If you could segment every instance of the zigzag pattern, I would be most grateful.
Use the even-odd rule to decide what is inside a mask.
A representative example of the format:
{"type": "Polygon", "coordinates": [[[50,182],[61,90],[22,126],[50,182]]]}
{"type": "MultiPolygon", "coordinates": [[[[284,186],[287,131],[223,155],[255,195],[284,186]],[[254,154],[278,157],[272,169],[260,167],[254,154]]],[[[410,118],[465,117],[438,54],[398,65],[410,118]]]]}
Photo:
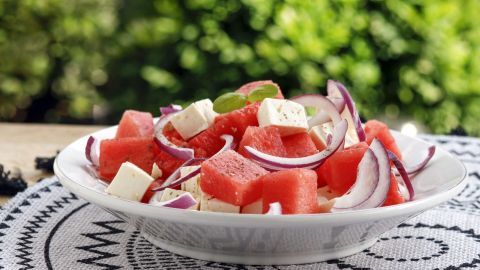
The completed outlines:
{"type": "Polygon", "coordinates": [[[435,141],[440,144],[448,144],[455,143],[461,146],[465,146],[470,144],[474,144],[474,142],[466,141],[455,140],[449,139],[448,140],[442,139],[432,139],[435,141]]]}
{"type": "Polygon", "coordinates": [[[478,179],[479,181],[480,179],[480,174],[477,172],[471,172],[473,173],[469,173],[468,176],[471,177],[472,176],[478,179]]]}
{"type": "Polygon", "coordinates": [[[448,151],[456,155],[457,156],[463,156],[468,155],[474,158],[479,157],[480,157],[480,153],[475,153],[467,150],[465,151],[458,151],[454,149],[451,149],[448,151]]]}
{"type": "Polygon", "coordinates": [[[97,243],[91,245],[76,247],[78,249],[89,252],[97,256],[79,260],[76,261],[82,263],[89,265],[93,265],[101,267],[106,270],[111,270],[118,269],[122,268],[122,266],[106,264],[98,261],[119,256],[119,254],[109,253],[111,252],[102,251],[101,248],[120,244],[118,242],[114,241],[101,237],[102,236],[119,234],[120,233],[124,233],[125,231],[109,225],[109,224],[113,224],[124,223],[124,221],[118,220],[114,220],[112,221],[104,221],[94,222],[92,223],[106,230],[102,232],[90,233],[85,233],[81,235],[93,240],[97,242],[97,243]]]}
{"type": "Polygon", "coordinates": [[[474,230],[473,229],[469,229],[463,230],[459,227],[457,226],[453,226],[449,227],[441,224],[430,225],[423,223],[419,222],[415,224],[412,224],[404,223],[398,226],[398,228],[408,227],[419,228],[423,228],[442,229],[448,231],[454,231],[459,232],[466,235],[468,237],[474,238],[476,242],[480,242],[480,234],[476,234],[474,230]]]}
{"type": "Polygon", "coordinates": [[[14,256],[22,260],[18,264],[24,267],[21,269],[33,269],[34,265],[31,264],[32,260],[31,257],[32,253],[31,253],[33,241],[31,241],[42,227],[42,224],[46,223],[53,213],[57,213],[57,209],[62,209],[66,205],[70,204],[74,200],[78,200],[78,197],[71,193],[69,197],[61,197],[59,201],[53,201],[53,205],[48,205],[46,210],[39,211],[40,215],[33,216],[33,219],[26,223],[30,224],[23,227],[24,231],[21,232],[22,237],[17,238],[20,241],[15,244],[19,247],[15,249],[20,253],[14,256]]]}

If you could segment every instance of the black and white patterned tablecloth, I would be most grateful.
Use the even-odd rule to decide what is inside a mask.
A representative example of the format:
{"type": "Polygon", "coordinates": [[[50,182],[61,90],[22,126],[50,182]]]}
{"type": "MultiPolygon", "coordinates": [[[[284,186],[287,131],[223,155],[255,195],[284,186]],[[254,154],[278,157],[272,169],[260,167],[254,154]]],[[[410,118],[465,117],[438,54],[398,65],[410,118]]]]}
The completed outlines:
{"type": "Polygon", "coordinates": [[[440,136],[424,136],[423,138],[444,148],[461,159],[467,166],[469,178],[465,189],[455,198],[406,222],[381,236],[377,244],[358,254],[342,259],[313,264],[284,266],[244,266],[203,261],[176,255],[155,247],[140,236],[138,232],[131,228],[125,223],[99,208],[80,199],[63,188],[55,178],[45,180],[12,199],[0,212],[0,269],[200,269],[392,269],[457,269],[480,268],[480,139],[440,136]]]}

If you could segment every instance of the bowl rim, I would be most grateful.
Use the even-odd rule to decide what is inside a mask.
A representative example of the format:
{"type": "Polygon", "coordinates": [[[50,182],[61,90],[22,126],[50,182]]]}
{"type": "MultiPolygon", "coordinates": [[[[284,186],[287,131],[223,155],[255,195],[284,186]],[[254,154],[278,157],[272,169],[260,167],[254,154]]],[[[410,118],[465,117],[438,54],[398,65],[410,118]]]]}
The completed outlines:
{"type": "MultiPolygon", "coordinates": [[[[277,216],[271,215],[224,213],[199,211],[178,209],[154,206],[109,195],[85,186],[68,177],[62,168],[60,161],[65,153],[76,144],[93,134],[99,133],[117,127],[112,126],[82,137],[76,140],[63,149],[56,158],[54,164],[54,172],[64,186],[73,193],[86,200],[101,207],[142,217],[168,220],[192,224],[201,223],[206,224],[219,223],[231,226],[253,227],[264,226],[268,227],[275,226],[304,226],[308,224],[347,224],[360,223],[366,221],[405,215],[412,215],[428,209],[450,199],[460,192],[466,184],[467,169],[461,161],[443,149],[438,149],[462,167],[462,176],[448,181],[455,184],[450,188],[417,200],[407,202],[397,205],[376,208],[329,213],[313,214],[281,215],[277,216]]],[[[417,137],[410,137],[402,134],[402,136],[425,143],[425,141],[417,137]]],[[[400,132],[392,131],[396,134],[400,132]]]]}

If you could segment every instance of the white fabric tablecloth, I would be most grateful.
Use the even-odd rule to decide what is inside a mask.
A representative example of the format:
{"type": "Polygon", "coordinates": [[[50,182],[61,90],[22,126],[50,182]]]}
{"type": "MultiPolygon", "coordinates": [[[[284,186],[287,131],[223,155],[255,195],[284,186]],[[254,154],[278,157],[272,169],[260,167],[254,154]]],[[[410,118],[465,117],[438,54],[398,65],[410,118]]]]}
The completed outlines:
{"type": "Polygon", "coordinates": [[[366,269],[464,269],[480,267],[480,140],[462,137],[438,136],[421,136],[425,139],[449,151],[465,163],[468,170],[468,183],[464,190],[455,198],[406,222],[381,236],[377,244],[357,254],[343,259],[304,265],[278,266],[244,266],[203,261],[176,255],[155,247],[140,236],[137,231],[103,210],[78,198],[63,188],[55,178],[47,179],[15,197],[0,210],[0,269],[175,269],[366,269]]]}

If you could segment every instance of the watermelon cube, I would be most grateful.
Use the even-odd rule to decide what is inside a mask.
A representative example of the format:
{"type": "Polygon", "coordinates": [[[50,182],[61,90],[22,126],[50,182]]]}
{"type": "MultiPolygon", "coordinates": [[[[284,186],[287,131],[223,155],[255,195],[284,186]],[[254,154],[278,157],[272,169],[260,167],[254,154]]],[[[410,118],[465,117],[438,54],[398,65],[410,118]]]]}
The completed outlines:
{"type": "Polygon", "coordinates": [[[219,137],[222,135],[218,135],[213,125],[211,127],[197,135],[188,142],[189,146],[194,149],[195,153],[201,151],[205,152],[207,157],[211,157],[221,149],[225,143],[225,141],[219,137]]]}
{"type": "Polygon", "coordinates": [[[276,97],[274,98],[280,99],[284,99],[284,97],[280,88],[277,84],[270,80],[265,80],[263,81],[256,81],[245,84],[235,91],[237,93],[242,93],[246,95],[247,95],[253,90],[259,86],[267,84],[272,84],[277,87],[278,91],[278,93],[276,97]]]}
{"type": "Polygon", "coordinates": [[[109,139],[101,141],[100,148],[99,173],[101,178],[110,182],[114,177],[123,163],[128,161],[134,164],[149,174],[151,173],[154,157],[154,145],[153,138],[147,137],[126,137],[128,138],[109,139]]]}
{"type": "Polygon", "coordinates": [[[376,137],[385,147],[385,148],[393,152],[397,157],[401,159],[401,152],[398,147],[394,138],[391,134],[388,126],[384,123],[377,120],[370,120],[365,123],[365,130],[367,143],[370,144],[376,137]]]}
{"type": "Polygon", "coordinates": [[[224,134],[233,135],[237,143],[240,141],[247,127],[252,126],[258,126],[257,115],[259,104],[255,103],[238,110],[233,111],[216,117],[213,125],[190,140],[189,143],[190,147],[195,149],[200,148],[204,150],[207,154],[210,157],[216,153],[222,148],[225,142],[219,137],[224,134]]]}
{"type": "Polygon", "coordinates": [[[188,144],[175,129],[171,123],[170,122],[166,124],[163,130],[163,133],[164,135],[169,141],[178,146],[184,147],[188,147],[188,144]]]}
{"type": "Polygon", "coordinates": [[[246,130],[240,143],[238,150],[240,154],[247,158],[251,157],[246,150],[244,146],[249,146],[254,148],[260,151],[271,155],[284,157],[286,154],[285,148],[282,143],[282,139],[278,130],[278,128],[272,126],[264,127],[263,128],[259,127],[250,126],[246,130]]]}
{"type": "Polygon", "coordinates": [[[263,211],[265,214],[268,210],[270,203],[278,202],[282,205],[282,214],[308,214],[317,212],[317,176],[315,171],[297,168],[270,173],[262,177],[263,187],[263,193],[262,197],[263,203],[263,211]]]}
{"type": "Polygon", "coordinates": [[[387,206],[399,204],[405,202],[405,199],[400,192],[398,183],[394,175],[392,174],[391,173],[390,182],[390,186],[389,190],[387,194],[387,197],[383,205],[383,206],[387,206]]]}
{"type": "Polygon", "coordinates": [[[292,135],[284,137],[282,139],[283,144],[286,150],[286,156],[292,158],[309,156],[318,152],[315,144],[308,133],[303,132],[292,135]]]}
{"type": "Polygon", "coordinates": [[[169,176],[182,165],[185,161],[186,160],[179,159],[161,150],[155,145],[156,149],[156,153],[154,159],[154,161],[158,167],[162,170],[162,178],[166,178],[169,176]]]}
{"type": "Polygon", "coordinates": [[[355,183],[357,175],[357,168],[366,151],[368,148],[368,144],[362,142],[345,149],[337,151],[324,162],[320,167],[316,169],[319,181],[319,186],[326,182],[332,191],[339,194],[343,194],[349,190],[351,186],[355,183]]]}
{"type": "Polygon", "coordinates": [[[260,178],[268,172],[255,163],[245,158],[233,150],[228,150],[202,163],[201,168],[201,175],[200,186],[203,192],[207,193],[225,202],[238,206],[243,206],[251,203],[259,199],[262,195],[262,182],[260,178]]]}
{"type": "Polygon", "coordinates": [[[247,127],[252,126],[258,126],[257,114],[260,104],[261,103],[255,103],[247,106],[241,109],[235,110],[231,112],[218,116],[215,120],[215,127],[217,134],[221,135],[224,134],[229,134],[235,137],[236,141],[240,141],[247,127]]]}
{"type": "Polygon", "coordinates": [[[124,113],[119,123],[118,128],[116,134],[116,138],[137,137],[153,137],[154,130],[153,123],[153,118],[151,114],[147,112],[143,112],[132,110],[128,110],[124,112],[124,113]]]}

